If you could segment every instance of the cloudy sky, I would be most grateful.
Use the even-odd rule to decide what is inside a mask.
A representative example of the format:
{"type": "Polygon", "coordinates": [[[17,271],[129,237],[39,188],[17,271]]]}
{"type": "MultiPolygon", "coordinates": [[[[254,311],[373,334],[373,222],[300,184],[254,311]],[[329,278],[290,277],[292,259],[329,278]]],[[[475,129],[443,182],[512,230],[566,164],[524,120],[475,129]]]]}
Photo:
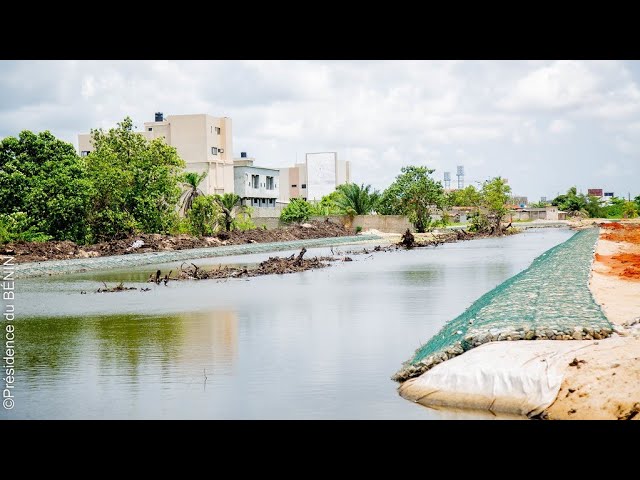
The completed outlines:
{"type": "Polygon", "coordinates": [[[551,197],[575,184],[581,190],[600,187],[619,195],[640,195],[640,62],[603,61],[62,61],[0,61],[0,137],[17,134],[24,129],[35,131],[47,130],[77,146],[77,134],[93,127],[110,127],[129,114],[138,126],[152,120],[156,110],[169,114],[205,113],[233,118],[234,152],[247,151],[261,166],[288,166],[303,159],[305,152],[338,151],[339,157],[352,161],[352,179],[382,189],[389,184],[403,165],[425,165],[436,169],[435,178],[442,179],[443,171],[451,171],[454,185],[456,165],[465,165],[466,185],[499,175],[507,178],[515,193],[537,200],[542,196],[551,197]]]}

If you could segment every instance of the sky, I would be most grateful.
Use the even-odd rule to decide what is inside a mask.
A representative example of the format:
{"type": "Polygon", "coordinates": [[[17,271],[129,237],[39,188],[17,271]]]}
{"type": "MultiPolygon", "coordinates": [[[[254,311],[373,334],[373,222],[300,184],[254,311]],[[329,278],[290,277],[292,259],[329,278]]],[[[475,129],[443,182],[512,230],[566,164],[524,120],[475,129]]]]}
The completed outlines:
{"type": "Polygon", "coordinates": [[[456,165],[465,166],[465,185],[473,185],[495,176],[507,178],[514,194],[528,196],[530,201],[553,197],[575,185],[580,192],[593,187],[632,197],[640,194],[640,62],[610,61],[263,61],[102,61],[0,61],[0,139],[26,129],[37,132],[47,130],[77,147],[77,134],[99,127],[109,128],[128,115],[141,130],[144,121],[153,121],[155,111],[166,115],[203,113],[232,119],[235,157],[245,150],[262,167],[286,167],[303,160],[307,152],[337,151],[340,159],[351,160],[352,181],[383,189],[390,184],[404,165],[423,165],[435,169],[434,177],[442,181],[445,170],[451,172],[452,186],[456,186],[456,165]]]}

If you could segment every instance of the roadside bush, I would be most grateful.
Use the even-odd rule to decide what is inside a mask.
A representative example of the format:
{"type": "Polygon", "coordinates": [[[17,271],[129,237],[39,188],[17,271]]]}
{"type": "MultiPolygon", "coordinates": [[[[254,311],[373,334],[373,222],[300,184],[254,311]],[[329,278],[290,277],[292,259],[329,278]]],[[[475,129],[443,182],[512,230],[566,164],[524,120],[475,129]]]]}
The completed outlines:
{"type": "Polygon", "coordinates": [[[215,234],[218,228],[218,222],[222,214],[222,210],[212,195],[203,195],[196,198],[187,214],[188,230],[192,235],[201,236],[211,236],[215,234]]]}
{"type": "Polygon", "coordinates": [[[291,199],[290,203],[282,210],[280,217],[281,220],[286,223],[299,222],[303,222],[308,220],[312,213],[312,206],[306,201],[302,199],[291,199]]]}

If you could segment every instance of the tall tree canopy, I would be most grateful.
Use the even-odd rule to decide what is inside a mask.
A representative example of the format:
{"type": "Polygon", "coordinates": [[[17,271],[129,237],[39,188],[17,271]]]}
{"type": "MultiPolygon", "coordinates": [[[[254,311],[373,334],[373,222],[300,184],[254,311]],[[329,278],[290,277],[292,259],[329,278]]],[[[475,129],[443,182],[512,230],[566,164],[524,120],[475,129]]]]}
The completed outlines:
{"type": "Polygon", "coordinates": [[[150,233],[166,233],[177,219],[175,208],[181,194],[180,181],[185,162],[178,156],[175,148],[168,145],[161,139],[146,140],[144,136],[133,131],[133,122],[128,116],[114,128],[106,132],[102,130],[92,130],[92,140],[95,150],[86,157],[90,177],[93,183],[94,193],[88,222],[97,239],[115,238],[139,231],[150,233]]]}
{"type": "Polygon", "coordinates": [[[84,242],[89,234],[85,220],[92,190],[83,159],[78,156],[73,145],[58,139],[48,131],[35,134],[30,131],[23,131],[17,137],[6,137],[0,143],[0,214],[7,215],[23,212],[25,215],[23,228],[35,229],[57,239],[84,242]]]}

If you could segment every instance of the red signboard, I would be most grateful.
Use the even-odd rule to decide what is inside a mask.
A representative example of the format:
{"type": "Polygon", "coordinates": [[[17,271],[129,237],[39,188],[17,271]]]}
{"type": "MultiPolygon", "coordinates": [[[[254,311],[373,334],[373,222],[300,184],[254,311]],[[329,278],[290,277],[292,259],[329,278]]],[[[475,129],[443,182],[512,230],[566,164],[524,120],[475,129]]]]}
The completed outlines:
{"type": "Polygon", "coordinates": [[[602,197],[603,195],[603,189],[588,189],[588,195],[591,196],[602,197]]]}

